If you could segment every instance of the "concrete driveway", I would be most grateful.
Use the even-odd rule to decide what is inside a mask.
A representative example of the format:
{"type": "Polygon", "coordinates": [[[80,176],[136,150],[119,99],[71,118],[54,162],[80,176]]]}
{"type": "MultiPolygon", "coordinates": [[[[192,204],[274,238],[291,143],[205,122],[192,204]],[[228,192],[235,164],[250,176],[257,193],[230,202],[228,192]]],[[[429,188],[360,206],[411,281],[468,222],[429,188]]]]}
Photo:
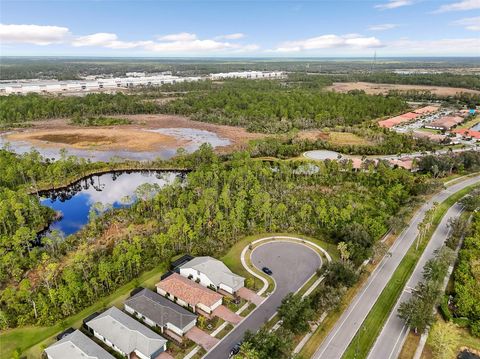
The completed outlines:
{"type": "Polygon", "coordinates": [[[262,303],[264,298],[260,296],[253,291],[245,287],[241,287],[237,292],[237,295],[246,300],[251,302],[257,306],[261,304],[262,303]]]}
{"type": "Polygon", "coordinates": [[[208,334],[197,327],[194,327],[188,331],[185,335],[186,337],[202,347],[206,350],[208,350],[212,348],[219,340],[219,339],[213,337],[208,334]]]}
{"type": "Polygon", "coordinates": [[[204,358],[213,359],[225,359],[234,345],[242,340],[244,334],[247,330],[256,331],[275,313],[282,300],[288,293],[297,291],[316,271],[322,264],[321,257],[312,249],[299,243],[287,242],[278,241],[269,242],[254,249],[251,256],[252,263],[260,269],[264,266],[269,267],[273,272],[272,276],[276,282],[276,290],[259,306],[237,326],[210,351],[204,358]]]}
{"type": "Polygon", "coordinates": [[[229,309],[223,305],[221,305],[215,309],[212,313],[213,315],[218,317],[234,325],[239,323],[241,321],[242,317],[239,315],[233,312],[229,309]]]}

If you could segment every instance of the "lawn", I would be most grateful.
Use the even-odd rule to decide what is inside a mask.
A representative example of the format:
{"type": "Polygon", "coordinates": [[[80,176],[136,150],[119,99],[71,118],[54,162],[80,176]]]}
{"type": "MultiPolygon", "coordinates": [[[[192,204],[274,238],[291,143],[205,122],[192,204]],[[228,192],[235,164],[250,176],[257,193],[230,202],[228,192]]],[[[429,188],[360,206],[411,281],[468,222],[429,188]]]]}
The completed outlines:
{"type": "Polygon", "coordinates": [[[329,132],[329,137],[327,141],[335,145],[342,146],[346,146],[350,145],[355,146],[365,146],[372,145],[372,142],[355,134],[347,132],[329,132]]]}
{"type": "Polygon", "coordinates": [[[128,297],[131,290],[138,286],[152,287],[159,280],[159,276],[166,270],[167,266],[163,264],[143,274],[138,278],[126,284],[118,289],[110,295],[100,300],[91,306],[83,310],[75,315],[65,319],[55,325],[48,327],[25,327],[13,329],[3,332],[0,336],[0,358],[10,358],[15,350],[18,349],[29,358],[41,358],[41,354],[44,348],[54,341],[54,336],[69,327],[80,327],[83,319],[94,312],[114,305],[120,307],[125,299],[128,297]]]}
{"type": "MultiPolygon", "coordinates": [[[[366,357],[382,328],[404,287],[415,267],[428,242],[427,240],[423,240],[420,245],[418,251],[413,244],[399,265],[366,318],[362,325],[362,329],[355,335],[343,356],[346,359],[360,357],[366,357]]],[[[438,205],[432,217],[432,225],[429,232],[425,238],[430,239],[433,233],[448,209],[455,203],[477,186],[473,185],[466,188],[448,197],[445,201],[438,205]]]]}
{"type": "Polygon", "coordinates": [[[457,129],[469,129],[479,123],[480,123],[480,116],[476,115],[478,116],[476,116],[470,120],[464,123],[457,126],[457,129]]]}

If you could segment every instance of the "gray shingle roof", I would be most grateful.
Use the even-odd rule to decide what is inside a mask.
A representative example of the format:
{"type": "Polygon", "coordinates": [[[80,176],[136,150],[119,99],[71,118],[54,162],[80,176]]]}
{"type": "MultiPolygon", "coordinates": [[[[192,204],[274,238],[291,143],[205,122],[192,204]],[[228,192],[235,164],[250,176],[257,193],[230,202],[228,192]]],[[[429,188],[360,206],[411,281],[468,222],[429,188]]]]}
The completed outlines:
{"type": "Polygon", "coordinates": [[[165,345],[167,340],[117,308],[112,307],[85,324],[94,330],[108,340],[125,353],[129,354],[136,350],[149,357],[165,345]]]}
{"type": "Polygon", "coordinates": [[[192,268],[199,271],[204,274],[217,286],[218,286],[222,283],[236,290],[240,289],[244,284],[244,278],[235,274],[221,261],[211,257],[207,256],[203,256],[201,257],[197,257],[188,262],[181,266],[180,265],[180,269],[188,268],[192,268]]]}
{"type": "Polygon", "coordinates": [[[160,326],[165,326],[168,322],[180,329],[184,328],[195,320],[197,316],[189,311],[156,293],[148,289],[144,289],[125,301],[125,305],[133,309],[137,312],[153,321],[160,326]]]}
{"type": "Polygon", "coordinates": [[[66,359],[64,358],[73,359],[115,359],[114,357],[80,331],[77,330],[45,349],[45,351],[52,359],[66,359]]]}

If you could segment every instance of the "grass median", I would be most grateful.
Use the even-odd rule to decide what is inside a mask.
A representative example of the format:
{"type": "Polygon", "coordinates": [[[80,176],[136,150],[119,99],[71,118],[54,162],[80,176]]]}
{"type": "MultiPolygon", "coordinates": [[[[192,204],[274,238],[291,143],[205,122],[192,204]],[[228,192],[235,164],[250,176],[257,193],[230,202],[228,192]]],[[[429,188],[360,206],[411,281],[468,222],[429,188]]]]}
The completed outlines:
{"type": "Polygon", "coordinates": [[[406,283],[410,277],[418,261],[430,239],[447,210],[472,190],[479,185],[473,185],[453,194],[436,207],[432,216],[431,227],[424,240],[420,244],[417,250],[414,243],[408,251],[367,316],[360,329],[350,343],[342,358],[346,359],[355,358],[366,358],[376,339],[380,333],[386,320],[390,314],[406,283]]]}

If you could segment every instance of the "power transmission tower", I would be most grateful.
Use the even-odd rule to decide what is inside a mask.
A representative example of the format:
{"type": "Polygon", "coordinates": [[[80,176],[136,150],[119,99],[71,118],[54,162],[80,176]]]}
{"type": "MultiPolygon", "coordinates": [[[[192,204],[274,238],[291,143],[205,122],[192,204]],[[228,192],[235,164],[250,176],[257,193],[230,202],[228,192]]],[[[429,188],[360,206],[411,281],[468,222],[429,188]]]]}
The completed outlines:
{"type": "Polygon", "coordinates": [[[370,72],[374,72],[376,64],[377,58],[377,54],[375,50],[374,55],[372,63],[370,72]]]}

